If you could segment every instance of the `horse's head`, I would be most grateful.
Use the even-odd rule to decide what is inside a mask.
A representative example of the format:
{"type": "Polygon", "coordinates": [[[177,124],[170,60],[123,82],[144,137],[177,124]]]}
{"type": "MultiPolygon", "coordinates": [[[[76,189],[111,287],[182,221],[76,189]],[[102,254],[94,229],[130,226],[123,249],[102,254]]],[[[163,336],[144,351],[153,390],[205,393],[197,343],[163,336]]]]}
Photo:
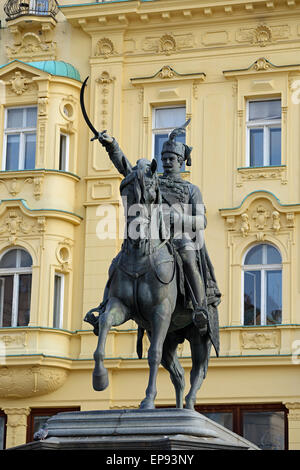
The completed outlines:
{"type": "Polygon", "coordinates": [[[155,160],[150,161],[145,159],[139,159],[128,175],[124,179],[121,184],[120,189],[123,201],[127,226],[127,237],[132,242],[138,246],[142,240],[147,241],[155,239],[159,239],[160,235],[161,219],[160,215],[161,199],[157,171],[157,164],[155,160]]]}
{"type": "Polygon", "coordinates": [[[150,205],[159,203],[159,193],[158,178],[156,170],[157,168],[157,163],[154,158],[151,162],[148,160],[143,158],[138,160],[135,167],[133,167],[132,171],[122,182],[120,188],[122,195],[126,195],[129,205],[136,204],[143,204],[150,205]]]}

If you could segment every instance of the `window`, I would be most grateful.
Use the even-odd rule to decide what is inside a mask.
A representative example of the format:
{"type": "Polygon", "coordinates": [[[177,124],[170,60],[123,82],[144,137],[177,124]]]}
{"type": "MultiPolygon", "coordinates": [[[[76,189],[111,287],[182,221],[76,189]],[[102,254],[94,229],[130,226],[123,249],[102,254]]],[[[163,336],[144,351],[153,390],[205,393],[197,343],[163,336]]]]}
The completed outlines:
{"type": "Polygon", "coordinates": [[[27,443],[32,442],[34,438],[34,434],[45,425],[46,421],[50,418],[58,413],[67,412],[80,411],[80,407],[74,407],[72,408],[50,408],[32,409],[27,421],[27,437],[26,439],[27,443]]]}
{"type": "Polygon", "coordinates": [[[32,267],[32,258],[25,250],[19,249],[15,249],[7,252],[0,258],[0,327],[5,327],[28,326],[30,317],[30,310],[32,267]]]}
{"type": "Polygon", "coordinates": [[[59,170],[64,171],[68,171],[69,155],[69,136],[61,132],[60,136],[59,157],[59,170]]]}
{"type": "Polygon", "coordinates": [[[287,432],[288,428],[287,417],[287,410],[282,404],[262,404],[258,405],[254,404],[248,405],[244,405],[232,405],[200,406],[196,407],[197,411],[232,431],[242,436],[259,447],[264,450],[287,450],[288,446],[287,432]]]}
{"type": "Polygon", "coordinates": [[[35,13],[37,13],[41,15],[45,15],[48,14],[49,6],[48,7],[49,0],[30,0],[30,10],[31,10],[35,13]]]}
{"type": "Polygon", "coordinates": [[[273,99],[267,100],[248,101],[247,112],[247,166],[251,167],[270,166],[277,166],[281,165],[281,99],[273,99]]]}
{"type": "Polygon", "coordinates": [[[244,316],[244,325],[269,325],[282,323],[282,262],[280,253],[274,246],[266,244],[259,244],[250,249],[245,258],[243,269],[244,316]]]}
{"type": "Polygon", "coordinates": [[[35,168],[36,141],[37,107],[26,107],[24,108],[9,108],[6,110],[4,143],[5,147],[4,150],[5,160],[3,170],[16,170],[31,169],[35,168]]]}
{"type": "Polygon", "coordinates": [[[55,274],[54,281],[54,298],[53,321],[53,327],[56,328],[62,328],[63,322],[63,317],[64,295],[64,276],[61,274],[55,274]]]}
{"type": "MultiPolygon", "coordinates": [[[[186,111],[185,107],[163,107],[154,109],[153,118],[152,134],[153,138],[153,157],[157,160],[158,164],[157,172],[163,172],[163,169],[161,159],[161,153],[163,144],[168,138],[169,134],[174,128],[182,126],[186,120],[186,111]]],[[[185,143],[185,134],[176,137],[176,140],[179,142],[185,143]]],[[[184,165],[183,163],[181,170],[184,171],[184,165]]]]}

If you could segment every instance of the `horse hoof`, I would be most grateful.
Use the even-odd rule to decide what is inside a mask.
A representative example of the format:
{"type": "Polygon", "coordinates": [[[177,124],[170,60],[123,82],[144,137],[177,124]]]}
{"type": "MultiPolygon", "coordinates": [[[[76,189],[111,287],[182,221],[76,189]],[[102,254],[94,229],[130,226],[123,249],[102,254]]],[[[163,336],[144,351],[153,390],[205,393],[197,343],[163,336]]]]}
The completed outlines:
{"type": "Polygon", "coordinates": [[[93,387],[95,391],[101,391],[105,390],[108,386],[109,382],[108,379],[108,374],[107,372],[105,373],[100,375],[93,373],[93,387]]]}
{"type": "Polygon", "coordinates": [[[154,405],[153,401],[145,399],[140,403],[140,409],[155,409],[155,405],[154,405]]]}

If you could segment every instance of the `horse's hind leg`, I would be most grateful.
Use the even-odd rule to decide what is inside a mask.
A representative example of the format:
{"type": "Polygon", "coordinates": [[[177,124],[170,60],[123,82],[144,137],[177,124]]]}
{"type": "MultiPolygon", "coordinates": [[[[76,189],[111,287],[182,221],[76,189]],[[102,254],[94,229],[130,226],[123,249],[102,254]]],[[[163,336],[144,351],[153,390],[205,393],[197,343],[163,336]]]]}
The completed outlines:
{"type": "Polygon", "coordinates": [[[110,298],[106,306],[105,312],[99,316],[99,332],[97,348],[94,353],[95,366],[93,374],[93,388],[97,391],[101,391],[108,387],[108,374],[107,370],[104,366],[105,350],[105,346],[108,333],[111,327],[120,325],[124,323],[129,319],[129,315],[127,307],[117,298],[110,298]]]}
{"type": "Polygon", "coordinates": [[[178,342],[176,338],[172,337],[172,334],[168,334],[164,343],[162,359],[161,363],[166,370],[170,373],[170,377],[175,389],[176,399],[176,408],[183,408],[183,396],[185,384],[184,370],[179,361],[177,356],[177,352],[178,342]]]}
{"type": "Polygon", "coordinates": [[[193,409],[196,401],[196,395],[201,386],[206,374],[208,364],[211,345],[210,341],[206,337],[202,336],[201,337],[198,332],[190,340],[191,351],[192,359],[192,368],[190,374],[190,381],[191,385],[190,390],[185,399],[187,409],[193,409]]]}

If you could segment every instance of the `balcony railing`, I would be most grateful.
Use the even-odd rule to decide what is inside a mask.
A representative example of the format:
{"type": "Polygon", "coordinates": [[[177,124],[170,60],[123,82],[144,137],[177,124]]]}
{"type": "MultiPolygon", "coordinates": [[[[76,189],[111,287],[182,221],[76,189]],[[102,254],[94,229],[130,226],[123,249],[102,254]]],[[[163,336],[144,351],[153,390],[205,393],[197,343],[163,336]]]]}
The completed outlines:
{"type": "Polygon", "coordinates": [[[4,6],[4,10],[7,16],[7,20],[11,20],[23,16],[27,15],[34,16],[50,16],[54,19],[59,10],[57,0],[8,0],[4,6]]]}

